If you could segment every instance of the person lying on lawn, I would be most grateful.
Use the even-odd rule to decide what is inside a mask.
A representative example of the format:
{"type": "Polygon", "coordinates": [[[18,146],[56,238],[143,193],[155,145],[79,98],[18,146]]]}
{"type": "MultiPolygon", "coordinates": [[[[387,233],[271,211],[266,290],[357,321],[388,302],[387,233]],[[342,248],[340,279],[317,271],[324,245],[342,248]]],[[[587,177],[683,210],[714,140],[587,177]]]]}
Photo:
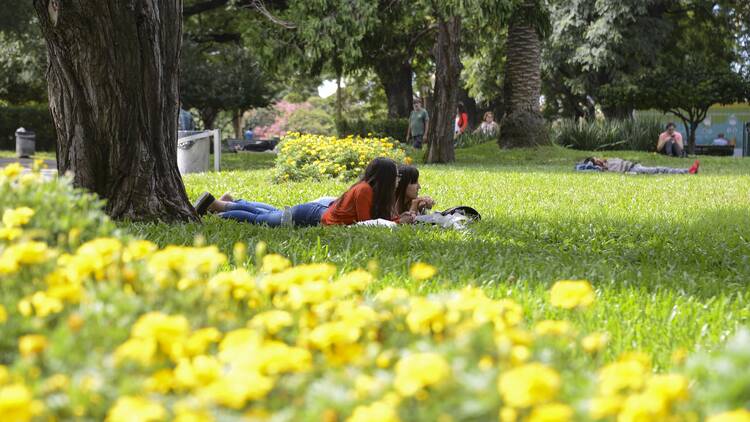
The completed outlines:
{"type": "Polygon", "coordinates": [[[588,157],[583,162],[576,165],[576,170],[584,170],[603,171],[629,173],[642,174],[697,174],[700,165],[699,160],[695,160],[693,164],[689,169],[683,168],[657,167],[647,167],[635,162],[630,161],[619,158],[606,158],[588,157]]]}
{"type": "Polygon", "coordinates": [[[254,224],[264,224],[275,228],[288,220],[298,226],[333,225],[348,225],[373,219],[400,220],[404,223],[413,221],[413,215],[409,213],[399,216],[393,215],[394,193],[398,176],[396,162],[386,158],[376,158],[368,165],[362,178],[337,199],[333,201],[320,200],[297,205],[288,210],[282,210],[267,204],[234,199],[226,194],[216,201],[209,192],[204,192],[194,206],[200,216],[208,212],[214,213],[221,217],[254,224]]]}
{"type": "Polygon", "coordinates": [[[419,183],[419,172],[416,167],[409,165],[401,165],[399,168],[400,179],[395,191],[394,214],[401,215],[408,212],[416,214],[421,214],[427,209],[431,209],[434,205],[434,200],[426,195],[422,197],[418,196],[421,186],[419,183]]]}

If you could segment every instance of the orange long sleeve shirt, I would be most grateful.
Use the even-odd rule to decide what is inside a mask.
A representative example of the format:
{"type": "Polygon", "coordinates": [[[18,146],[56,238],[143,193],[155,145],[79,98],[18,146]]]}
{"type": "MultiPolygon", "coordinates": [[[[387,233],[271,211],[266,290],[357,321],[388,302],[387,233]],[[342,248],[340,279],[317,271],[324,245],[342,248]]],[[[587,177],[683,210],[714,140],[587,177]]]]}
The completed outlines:
{"type": "Polygon", "coordinates": [[[371,210],[373,198],[373,191],[371,186],[366,182],[360,182],[350,189],[341,199],[336,201],[323,215],[321,222],[322,225],[349,225],[361,221],[371,220],[371,210]]]}

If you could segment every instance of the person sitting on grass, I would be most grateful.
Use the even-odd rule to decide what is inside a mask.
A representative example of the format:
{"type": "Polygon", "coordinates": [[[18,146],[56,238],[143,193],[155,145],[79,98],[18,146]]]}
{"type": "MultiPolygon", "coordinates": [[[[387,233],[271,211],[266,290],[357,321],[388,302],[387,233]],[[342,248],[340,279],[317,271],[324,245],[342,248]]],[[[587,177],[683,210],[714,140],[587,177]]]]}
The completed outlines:
{"type": "Polygon", "coordinates": [[[217,200],[208,192],[204,192],[194,205],[199,215],[203,215],[208,212],[216,214],[220,217],[255,224],[264,224],[274,228],[288,222],[298,226],[333,225],[349,225],[359,222],[374,219],[399,220],[403,223],[412,222],[414,217],[410,212],[399,216],[393,216],[394,193],[398,178],[397,165],[393,160],[386,158],[376,158],[368,165],[362,178],[348,189],[342,196],[334,200],[319,200],[294,206],[287,210],[282,210],[267,204],[233,199],[230,195],[226,194],[217,200]]]}
{"type": "Polygon", "coordinates": [[[434,205],[434,200],[426,195],[422,197],[418,196],[421,186],[419,183],[419,172],[416,167],[409,165],[403,165],[399,167],[400,179],[395,192],[394,214],[399,215],[406,213],[422,214],[426,209],[431,209],[434,205]]]}
{"type": "Polygon", "coordinates": [[[659,167],[647,167],[635,162],[630,161],[619,158],[606,158],[588,157],[583,162],[576,165],[575,169],[583,171],[587,170],[594,171],[604,171],[637,174],[697,174],[700,164],[699,160],[695,160],[693,164],[689,169],[681,168],[659,167]]]}
{"type": "Polygon", "coordinates": [[[683,136],[676,130],[676,126],[673,122],[669,122],[666,126],[666,131],[660,134],[657,143],[657,152],[670,156],[681,157],[684,151],[683,136]]]}

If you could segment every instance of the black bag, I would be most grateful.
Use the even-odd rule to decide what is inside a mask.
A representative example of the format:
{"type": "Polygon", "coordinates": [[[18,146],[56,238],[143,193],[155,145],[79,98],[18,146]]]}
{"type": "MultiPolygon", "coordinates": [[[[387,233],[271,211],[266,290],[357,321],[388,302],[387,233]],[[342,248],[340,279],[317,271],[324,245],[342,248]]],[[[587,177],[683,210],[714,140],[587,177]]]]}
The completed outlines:
{"type": "Polygon", "coordinates": [[[445,216],[445,215],[458,214],[463,215],[470,219],[470,220],[477,221],[481,220],[481,214],[473,208],[468,206],[455,206],[457,207],[452,207],[445,210],[440,213],[445,216]]]}

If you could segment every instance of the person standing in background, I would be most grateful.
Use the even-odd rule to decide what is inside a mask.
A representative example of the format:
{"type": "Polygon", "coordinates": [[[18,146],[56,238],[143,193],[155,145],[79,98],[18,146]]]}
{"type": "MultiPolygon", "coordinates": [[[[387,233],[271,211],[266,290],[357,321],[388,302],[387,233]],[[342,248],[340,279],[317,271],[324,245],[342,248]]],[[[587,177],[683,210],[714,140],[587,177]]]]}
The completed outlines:
{"type": "Polygon", "coordinates": [[[428,132],[429,126],[429,116],[426,110],[422,108],[422,104],[420,99],[414,99],[413,106],[414,110],[410,114],[406,137],[406,142],[411,145],[416,149],[421,149],[422,144],[428,132]]]}

